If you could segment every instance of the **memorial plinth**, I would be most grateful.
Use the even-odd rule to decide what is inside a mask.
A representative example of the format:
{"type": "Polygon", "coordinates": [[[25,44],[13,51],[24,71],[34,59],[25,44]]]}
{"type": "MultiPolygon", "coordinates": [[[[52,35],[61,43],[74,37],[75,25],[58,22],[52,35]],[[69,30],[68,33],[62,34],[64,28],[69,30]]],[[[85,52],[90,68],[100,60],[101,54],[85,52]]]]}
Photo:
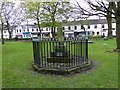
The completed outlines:
{"type": "Polygon", "coordinates": [[[58,63],[56,62],[61,63],[67,63],[71,61],[70,54],[65,45],[63,43],[61,44],[56,45],[54,51],[50,53],[50,56],[51,57],[47,58],[47,62],[50,63],[58,63]]]}

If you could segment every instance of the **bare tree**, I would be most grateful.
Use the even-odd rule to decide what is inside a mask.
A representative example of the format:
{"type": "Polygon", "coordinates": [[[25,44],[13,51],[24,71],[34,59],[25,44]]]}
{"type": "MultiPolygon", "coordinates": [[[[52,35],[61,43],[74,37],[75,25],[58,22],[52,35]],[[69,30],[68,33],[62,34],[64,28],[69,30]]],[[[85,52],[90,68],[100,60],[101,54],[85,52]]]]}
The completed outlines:
{"type": "Polygon", "coordinates": [[[95,0],[96,2],[96,4],[89,0],[85,0],[89,6],[91,10],[87,10],[83,8],[79,5],[79,2],[78,4],[81,12],[85,15],[90,15],[88,16],[96,15],[101,16],[101,15],[106,17],[108,21],[108,35],[111,36],[112,30],[112,24],[111,26],[112,21],[111,21],[113,17],[116,21],[116,42],[117,46],[116,50],[119,50],[120,52],[120,1],[116,2],[118,1],[112,2],[108,2],[107,4],[101,0],[95,0]]]}
{"type": "MultiPolygon", "coordinates": [[[[1,31],[1,36],[2,44],[4,44],[3,31],[4,27],[2,26],[4,25],[2,19],[1,14],[0,15],[1,25],[0,27],[1,31]]],[[[4,4],[1,4],[1,8],[3,5],[4,4]]],[[[0,14],[1,12],[1,11],[0,9],[0,14]]]]}
{"type": "Polygon", "coordinates": [[[86,9],[82,7],[79,3],[78,1],[77,4],[77,9],[79,9],[80,14],[87,16],[87,17],[97,15],[99,17],[106,17],[108,24],[108,37],[111,37],[112,35],[112,18],[116,18],[114,17],[112,17],[112,12],[111,14],[112,10],[112,7],[111,2],[105,4],[102,0],[95,0],[95,2],[94,2],[90,0],[85,0],[85,1],[88,6],[88,8],[86,9]]]}
{"type": "Polygon", "coordinates": [[[4,44],[3,32],[3,23],[1,19],[1,36],[2,44],[4,44]]]}
{"type": "Polygon", "coordinates": [[[24,11],[22,7],[20,6],[16,6],[15,3],[9,2],[2,2],[1,13],[2,21],[4,25],[6,25],[9,35],[9,39],[13,38],[12,37],[12,28],[10,27],[19,25],[25,20],[24,17],[24,11]]]}

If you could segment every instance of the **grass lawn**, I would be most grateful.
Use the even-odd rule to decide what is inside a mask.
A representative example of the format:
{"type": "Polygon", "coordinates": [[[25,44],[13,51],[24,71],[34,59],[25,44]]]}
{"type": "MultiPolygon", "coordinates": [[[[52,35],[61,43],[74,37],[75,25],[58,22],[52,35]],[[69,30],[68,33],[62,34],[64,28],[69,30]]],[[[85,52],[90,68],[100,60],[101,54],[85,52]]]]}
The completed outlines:
{"type": "Polygon", "coordinates": [[[31,65],[33,62],[32,43],[30,42],[7,42],[3,45],[2,50],[2,87],[5,88],[99,88],[118,88],[118,55],[117,53],[113,53],[107,52],[105,51],[110,51],[114,49],[115,49],[115,39],[111,39],[106,41],[102,40],[94,41],[94,43],[93,44],[89,44],[89,58],[96,61],[98,64],[97,68],[93,70],[82,74],[78,74],[73,76],[67,77],[51,75],[44,75],[38,74],[35,72],[33,70],[31,65]]]}

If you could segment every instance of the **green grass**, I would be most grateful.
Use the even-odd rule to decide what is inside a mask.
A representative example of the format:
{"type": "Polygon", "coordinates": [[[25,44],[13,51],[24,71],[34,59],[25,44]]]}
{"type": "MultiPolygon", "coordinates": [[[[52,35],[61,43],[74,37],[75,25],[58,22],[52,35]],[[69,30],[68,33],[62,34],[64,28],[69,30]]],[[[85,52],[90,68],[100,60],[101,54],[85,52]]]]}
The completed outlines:
{"type": "Polygon", "coordinates": [[[87,88],[85,87],[90,88],[117,88],[118,86],[118,54],[116,53],[110,53],[105,51],[107,51],[115,49],[115,39],[111,39],[107,41],[101,40],[95,41],[94,43],[89,45],[89,58],[97,62],[98,64],[97,68],[96,69],[86,73],[80,74],[75,75],[70,77],[57,76],[53,75],[44,75],[38,74],[34,72],[31,65],[33,62],[32,43],[28,42],[6,42],[4,46],[3,44],[2,57],[3,57],[2,62],[2,87],[5,88],[87,88]]]}

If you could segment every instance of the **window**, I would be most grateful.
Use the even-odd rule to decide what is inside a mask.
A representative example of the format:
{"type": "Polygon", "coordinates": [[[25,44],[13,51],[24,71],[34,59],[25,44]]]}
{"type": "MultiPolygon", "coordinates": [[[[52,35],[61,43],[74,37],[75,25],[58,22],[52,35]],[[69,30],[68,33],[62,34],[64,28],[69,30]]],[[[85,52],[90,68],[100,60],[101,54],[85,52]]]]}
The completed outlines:
{"type": "Polygon", "coordinates": [[[83,25],[81,25],[81,29],[83,29],[83,25]]]}
{"type": "Polygon", "coordinates": [[[90,29],[90,25],[88,25],[88,29],[90,29]]]}
{"type": "Polygon", "coordinates": [[[95,25],[94,28],[97,28],[97,25],[95,25]]]}
{"type": "Polygon", "coordinates": [[[70,30],[70,26],[69,25],[68,30],[70,30]]]}
{"type": "Polygon", "coordinates": [[[48,28],[46,28],[46,31],[48,31],[48,28]]]}
{"type": "Polygon", "coordinates": [[[106,31],[106,29],[103,29],[103,31],[106,31]]]}
{"type": "Polygon", "coordinates": [[[38,29],[35,30],[38,31],[38,29]]]}
{"type": "Polygon", "coordinates": [[[21,28],[19,31],[21,32],[21,28]]]}
{"type": "Polygon", "coordinates": [[[18,33],[18,30],[17,31],[18,33]]]}
{"type": "Polygon", "coordinates": [[[4,30],[4,33],[6,33],[6,30],[4,30]]]}
{"type": "Polygon", "coordinates": [[[25,33],[25,30],[24,31],[25,33]]]}
{"type": "Polygon", "coordinates": [[[90,35],[90,31],[88,31],[88,35],[90,35]]]}
{"type": "Polygon", "coordinates": [[[26,30],[29,32],[29,29],[26,30]]]}
{"type": "Polygon", "coordinates": [[[104,32],[108,30],[109,29],[103,29],[104,32]]]}
{"type": "Polygon", "coordinates": [[[115,28],[112,28],[112,30],[115,30],[115,28]]]}
{"type": "Polygon", "coordinates": [[[68,34],[68,37],[72,37],[72,34],[68,34]]]}
{"type": "Polygon", "coordinates": [[[94,32],[92,30],[92,35],[94,35],[94,32]]]}
{"type": "Polygon", "coordinates": [[[102,37],[104,38],[105,37],[105,33],[103,33],[102,37]]]}
{"type": "Polygon", "coordinates": [[[99,35],[99,32],[97,32],[97,35],[99,35]]]}
{"type": "Polygon", "coordinates": [[[104,25],[102,25],[102,28],[104,28],[104,25]]]}
{"type": "Polygon", "coordinates": [[[76,31],[77,27],[77,26],[74,27],[76,31]]]}
{"type": "Polygon", "coordinates": [[[63,30],[65,30],[65,27],[62,27],[63,30]]]}
{"type": "Polygon", "coordinates": [[[81,24],[81,29],[85,29],[83,24],[82,26],[81,24]]]}
{"type": "Polygon", "coordinates": [[[34,29],[31,30],[34,31],[34,29]]]}

